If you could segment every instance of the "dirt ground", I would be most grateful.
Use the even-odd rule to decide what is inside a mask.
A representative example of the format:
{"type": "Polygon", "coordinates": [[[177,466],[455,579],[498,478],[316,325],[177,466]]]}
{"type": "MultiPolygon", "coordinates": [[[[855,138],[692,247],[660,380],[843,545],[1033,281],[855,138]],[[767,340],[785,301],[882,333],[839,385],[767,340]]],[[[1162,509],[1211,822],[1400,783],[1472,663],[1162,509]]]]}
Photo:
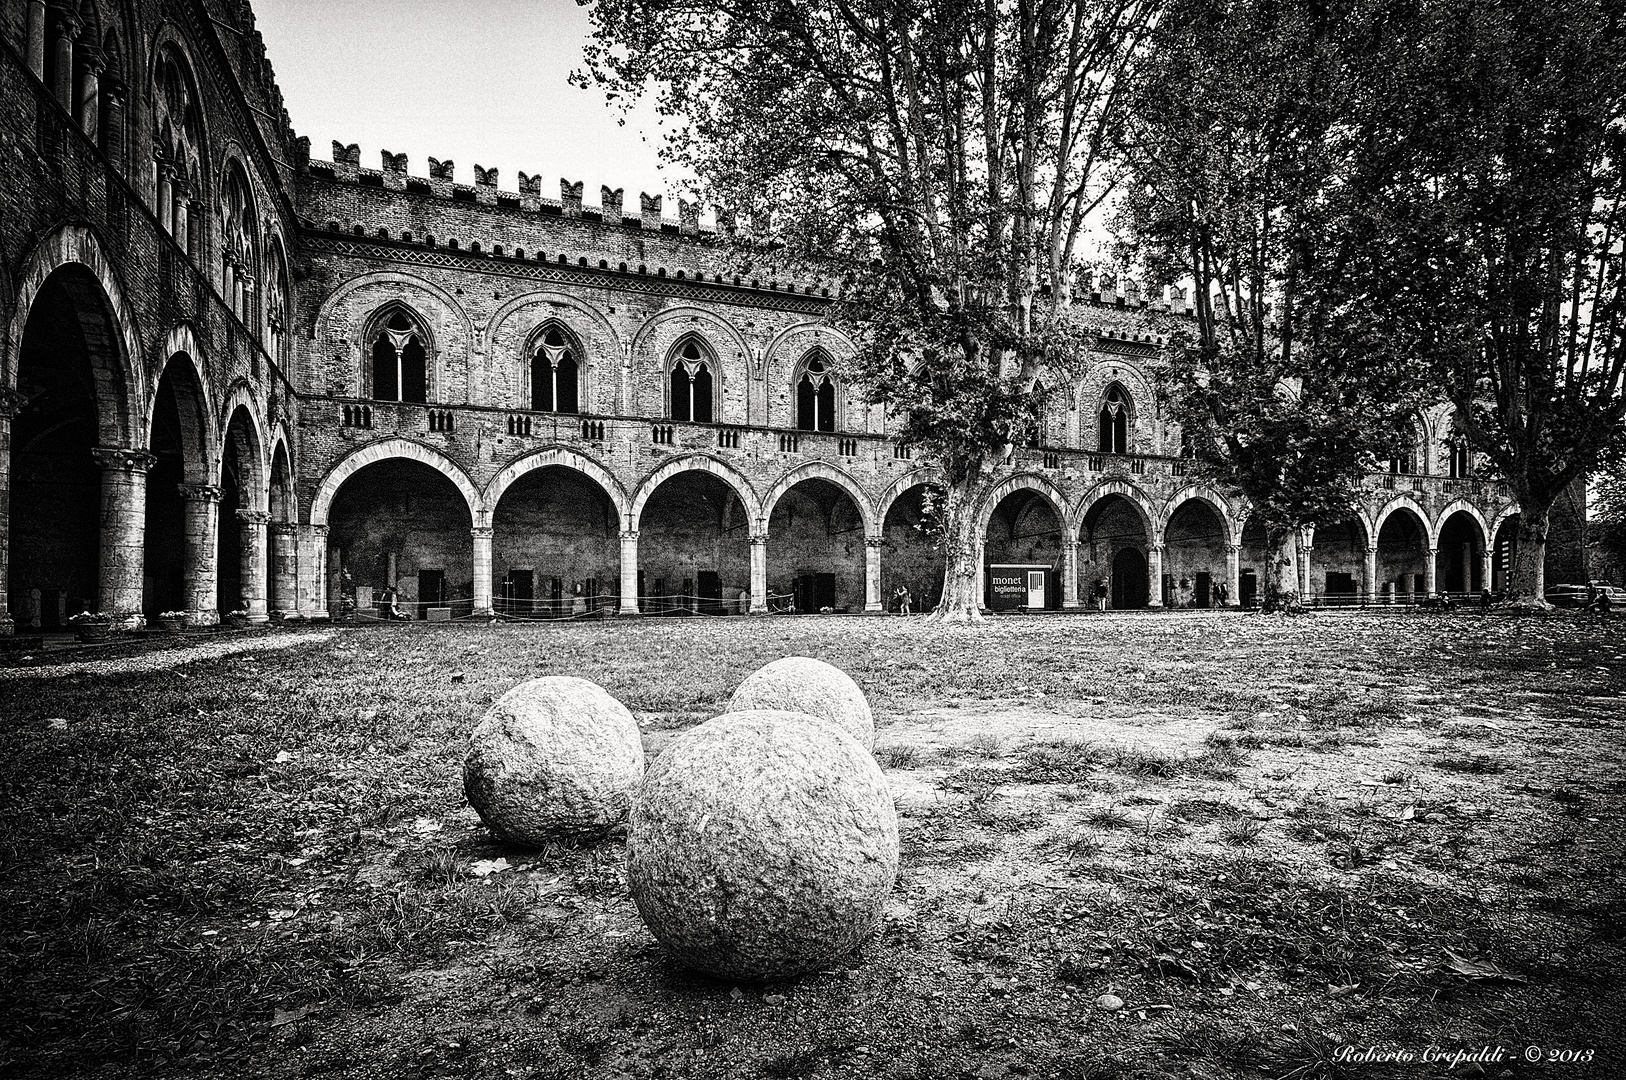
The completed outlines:
{"type": "Polygon", "coordinates": [[[188,636],[10,658],[0,675],[0,1076],[661,1077],[1626,1077],[1622,879],[1624,619],[1395,612],[1275,616],[1187,612],[1014,618],[953,630],[901,618],[667,620],[562,626],[399,626],[188,636]],[[763,662],[788,653],[821,656],[854,674],[877,711],[878,751],[901,817],[902,868],[881,932],[839,969],[783,983],[733,986],[688,973],[669,962],[642,924],[623,881],[623,838],[538,852],[496,845],[461,796],[461,741],[490,701],[524,677],[570,673],[599,681],[639,717],[650,760],[684,729],[719,712],[738,681],[763,662]]]}

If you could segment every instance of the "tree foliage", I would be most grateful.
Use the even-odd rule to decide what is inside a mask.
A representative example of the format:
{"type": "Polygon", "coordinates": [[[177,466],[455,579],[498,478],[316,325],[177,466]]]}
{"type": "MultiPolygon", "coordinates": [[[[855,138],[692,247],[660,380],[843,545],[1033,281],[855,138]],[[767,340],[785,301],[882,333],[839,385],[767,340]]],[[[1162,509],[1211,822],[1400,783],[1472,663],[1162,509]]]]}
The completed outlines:
{"type": "Polygon", "coordinates": [[[844,268],[844,298],[832,314],[858,345],[848,372],[894,419],[893,432],[939,470],[946,489],[947,577],[941,614],[976,617],[974,518],[989,475],[1033,429],[1044,404],[1033,389],[1043,371],[1064,373],[1081,361],[1085,336],[1073,309],[1081,243],[1091,216],[1114,182],[1107,152],[1123,119],[1123,78],[1155,20],[1155,0],[642,0],[594,0],[587,77],[625,97],[653,94],[676,130],[665,152],[700,178],[726,232],[736,225],[753,250],[835,261],[844,268]]]}
{"type": "Polygon", "coordinates": [[[1360,0],[1323,3],[1306,0],[1178,0],[1167,12],[1134,79],[1123,134],[1131,178],[1119,217],[1128,244],[1155,277],[1194,286],[1194,327],[1168,373],[1173,415],[1182,423],[1187,449],[1210,474],[1240,489],[1265,527],[1272,551],[1265,607],[1297,607],[1296,538],[1302,527],[1345,520],[1354,510],[1361,479],[1393,444],[1407,408],[1399,366],[1372,348],[1364,310],[1339,284],[1345,268],[1370,238],[1348,230],[1346,178],[1365,154],[1370,135],[1358,114],[1386,36],[1383,12],[1360,0]]]}

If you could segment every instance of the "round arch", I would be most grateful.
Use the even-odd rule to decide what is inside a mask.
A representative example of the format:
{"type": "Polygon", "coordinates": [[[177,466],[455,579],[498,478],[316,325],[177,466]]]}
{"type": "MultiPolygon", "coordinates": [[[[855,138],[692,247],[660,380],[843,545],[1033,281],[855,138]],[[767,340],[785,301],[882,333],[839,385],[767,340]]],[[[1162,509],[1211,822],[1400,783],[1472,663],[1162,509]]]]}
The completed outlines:
{"type": "Polygon", "coordinates": [[[979,537],[985,534],[991,523],[993,513],[1007,496],[1018,491],[1026,490],[1033,491],[1045,497],[1050,503],[1065,538],[1074,535],[1067,498],[1052,481],[1040,474],[1024,472],[1008,477],[993,488],[978,505],[975,512],[979,537]]]}
{"type": "Polygon", "coordinates": [[[250,470],[252,504],[244,509],[263,511],[267,508],[269,473],[268,440],[261,412],[247,383],[240,380],[234,383],[221,408],[218,424],[219,439],[215,456],[216,483],[220,482],[219,470],[223,467],[226,450],[226,440],[232,438],[232,421],[240,410],[247,416],[246,433],[250,443],[246,462],[250,470]]]}
{"type": "Polygon", "coordinates": [[[809,479],[824,479],[843,489],[853,500],[863,520],[865,537],[872,538],[880,534],[880,519],[876,516],[869,497],[846,471],[824,461],[809,461],[788,470],[777,479],[762,498],[759,532],[766,533],[768,521],[778,501],[796,484],[809,479]]]}
{"type": "Polygon", "coordinates": [[[549,446],[528,453],[512,461],[493,477],[484,489],[483,505],[494,512],[507,489],[516,481],[530,472],[552,466],[559,466],[578,472],[597,483],[611,501],[621,519],[626,520],[630,512],[627,494],[618,480],[598,462],[574,449],[563,446],[549,446]]]}
{"type": "Polygon", "coordinates": [[[170,381],[184,431],[191,427],[190,436],[196,446],[182,448],[185,482],[192,484],[211,484],[217,474],[221,441],[217,412],[190,332],[181,327],[171,332],[164,348],[164,359],[153,385],[152,397],[147,406],[146,446],[153,447],[152,426],[158,422],[159,408],[158,400],[165,379],[175,368],[183,377],[170,381]]]}
{"type": "Polygon", "coordinates": [[[1436,523],[1421,505],[1409,495],[1396,494],[1382,507],[1374,517],[1370,534],[1371,542],[1375,544],[1388,518],[1402,509],[1411,511],[1417,517],[1422,535],[1427,539],[1430,547],[1434,546],[1436,534],[1436,523]]]}
{"type": "Polygon", "coordinates": [[[906,492],[916,486],[924,484],[942,485],[942,479],[937,470],[930,468],[918,468],[898,477],[886,490],[876,504],[876,519],[883,527],[893,504],[906,492]]]}
{"type": "Polygon", "coordinates": [[[1513,518],[1521,515],[1521,509],[1516,500],[1510,502],[1503,507],[1491,518],[1489,527],[1487,531],[1488,543],[1494,544],[1496,536],[1504,525],[1513,518]]]}
{"type": "Polygon", "coordinates": [[[309,519],[311,525],[326,525],[333,501],[344,482],[353,475],[369,465],[389,459],[402,459],[420,462],[445,475],[463,494],[475,527],[485,526],[487,512],[479,490],[463,469],[443,453],[431,447],[413,440],[398,437],[383,440],[358,448],[341,459],[319,483],[311,504],[309,519]]]}
{"type": "Polygon", "coordinates": [[[1193,484],[1180,489],[1165,502],[1156,519],[1157,535],[1163,535],[1174,515],[1185,502],[1196,500],[1207,505],[1214,511],[1222,526],[1224,543],[1230,545],[1239,542],[1241,530],[1239,518],[1232,514],[1228,500],[1210,486],[1193,484]]]}
{"type": "Polygon", "coordinates": [[[1480,529],[1482,537],[1487,544],[1494,544],[1494,537],[1481,511],[1468,500],[1459,498],[1445,506],[1432,524],[1429,534],[1430,547],[1438,548],[1441,534],[1447,521],[1457,512],[1466,512],[1476,523],[1480,529]]]}
{"type": "Polygon", "coordinates": [[[1110,479],[1101,481],[1089,489],[1078,503],[1072,515],[1068,536],[1077,537],[1091,509],[1098,503],[1111,496],[1120,496],[1133,506],[1140,516],[1147,535],[1147,542],[1154,545],[1162,543],[1162,531],[1151,502],[1139,488],[1125,480],[1110,479]]]}
{"type": "Polygon", "coordinates": [[[749,480],[740,472],[725,462],[708,454],[690,454],[667,461],[647,475],[637,485],[628,510],[627,520],[629,531],[638,531],[643,510],[649,498],[666,480],[686,471],[702,471],[711,473],[721,479],[733,489],[744,505],[748,521],[762,520],[761,502],[749,480]]]}
{"type": "Polygon", "coordinates": [[[25,328],[39,291],[54,272],[64,266],[77,265],[86,268],[100,286],[102,296],[114,325],[108,328],[115,341],[121,386],[107,388],[115,391],[116,444],[142,448],[145,444],[132,441],[139,435],[144,439],[149,426],[146,408],[151,399],[141,364],[138,326],[130,304],[101,242],[87,225],[65,225],[54,231],[36,246],[17,280],[15,304],[6,337],[4,357],[0,357],[0,388],[15,389],[25,328]]]}

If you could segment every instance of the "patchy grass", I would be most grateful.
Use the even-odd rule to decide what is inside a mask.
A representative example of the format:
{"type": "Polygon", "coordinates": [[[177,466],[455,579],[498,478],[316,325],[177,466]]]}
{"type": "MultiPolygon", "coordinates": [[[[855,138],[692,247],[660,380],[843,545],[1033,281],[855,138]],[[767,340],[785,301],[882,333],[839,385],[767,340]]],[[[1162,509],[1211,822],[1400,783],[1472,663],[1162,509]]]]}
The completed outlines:
{"type": "MultiPolygon", "coordinates": [[[[245,634],[230,658],[189,653],[197,638],[62,653],[0,669],[0,1073],[7,1076],[930,1077],[1415,1077],[1418,1067],[1338,1063],[1338,1045],[1594,1047],[1595,1061],[1563,1066],[1564,1077],[1621,1075],[1623,914],[1617,837],[1622,829],[1621,636],[1599,620],[1341,615],[1293,620],[1200,613],[1008,620],[961,631],[901,620],[783,619],[547,627],[371,627],[287,635],[245,634]],[[845,969],[738,992],[670,965],[641,924],[624,884],[622,839],[530,852],[495,844],[462,802],[461,739],[494,697],[528,676],[566,672],[597,680],[639,715],[650,753],[721,708],[739,681],[763,662],[788,654],[817,655],[850,671],[870,696],[899,807],[904,861],[884,926],[845,969]],[[1092,1003],[1109,991],[1128,1004],[1109,1016],[1092,1003]]],[[[1513,1077],[1558,1075],[1514,1064],[1513,1077]]]]}

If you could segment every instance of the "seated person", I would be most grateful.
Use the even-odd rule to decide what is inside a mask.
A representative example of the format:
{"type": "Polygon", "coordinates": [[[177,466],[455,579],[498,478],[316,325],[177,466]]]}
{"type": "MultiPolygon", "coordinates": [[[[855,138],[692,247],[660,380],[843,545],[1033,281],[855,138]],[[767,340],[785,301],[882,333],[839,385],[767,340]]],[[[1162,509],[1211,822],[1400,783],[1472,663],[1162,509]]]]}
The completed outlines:
{"type": "Polygon", "coordinates": [[[399,595],[395,588],[391,587],[386,590],[385,598],[387,602],[386,618],[395,621],[409,621],[411,617],[400,608],[399,595]]]}

